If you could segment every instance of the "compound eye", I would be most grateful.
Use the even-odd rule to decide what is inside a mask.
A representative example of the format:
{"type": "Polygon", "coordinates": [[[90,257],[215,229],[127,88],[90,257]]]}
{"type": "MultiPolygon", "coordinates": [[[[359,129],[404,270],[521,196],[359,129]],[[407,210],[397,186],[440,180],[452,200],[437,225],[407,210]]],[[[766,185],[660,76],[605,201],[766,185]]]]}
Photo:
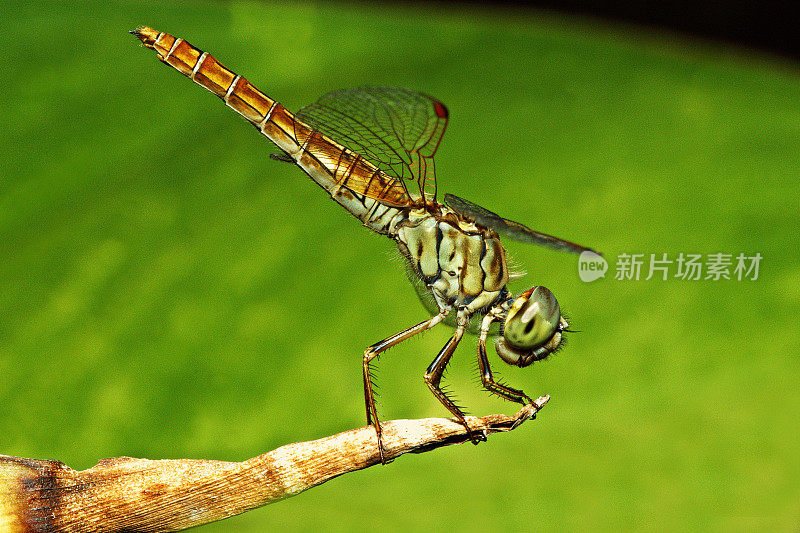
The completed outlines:
{"type": "Polygon", "coordinates": [[[545,287],[541,286],[529,290],[518,297],[512,305],[506,318],[503,336],[506,344],[513,349],[524,351],[533,350],[547,343],[558,330],[561,319],[560,308],[557,300],[551,291],[545,287]]]}

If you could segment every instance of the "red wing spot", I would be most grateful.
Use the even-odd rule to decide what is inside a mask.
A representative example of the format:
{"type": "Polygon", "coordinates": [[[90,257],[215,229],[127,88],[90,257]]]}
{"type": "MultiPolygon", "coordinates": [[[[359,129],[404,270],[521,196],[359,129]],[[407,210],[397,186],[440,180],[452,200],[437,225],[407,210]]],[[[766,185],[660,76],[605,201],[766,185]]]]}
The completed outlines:
{"type": "Polygon", "coordinates": [[[448,118],[449,113],[445,105],[438,101],[434,101],[434,107],[437,117],[442,118],[448,118]]]}

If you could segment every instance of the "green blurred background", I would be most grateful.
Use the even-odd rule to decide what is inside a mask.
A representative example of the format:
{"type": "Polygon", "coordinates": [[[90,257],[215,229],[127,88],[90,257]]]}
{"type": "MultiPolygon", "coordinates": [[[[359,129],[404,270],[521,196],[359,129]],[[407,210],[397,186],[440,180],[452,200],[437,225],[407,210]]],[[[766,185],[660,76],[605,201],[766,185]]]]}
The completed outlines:
{"type": "MultiPolygon", "coordinates": [[[[110,456],[242,460],[289,442],[312,439],[364,424],[360,359],[366,346],[425,317],[390,241],[371,235],[296,169],[267,158],[274,148],[216,99],[160,63],[126,31],[145,24],[190,40],[294,110],[332,89],[366,84],[404,86],[433,94],[450,106],[451,122],[437,158],[440,190],[455,193],[538,229],[601,249],[613,264],[605,280],[580,282],[575,258],[511,242],[508,252],[528,276],[513,289],[544,283],[554,291],[577,330],[565,351],[528,369],[496,369],[531,395],[553,395],[539,419],[483,445],[451,447],[344,476],[291,499],[206,527],[204,531],[318,530],[619,530],[796,531],[800,525],[800,329],[797,324],[800,307],[800,76],[796,65],[719,45],[582,19],[518,11],[354,4],[291,4],[244,1],[174,5],[99,2],[4,5],[0,25],[0,127],[0,454],[59,459],[80,470],[110,456]],[[757,281],[613,280],[618,253],[762,253],[757,281]]],[[[412,418],[447,415],[422,382],[421,374],[451,332],[442,327],[392,350],[379,364],[383,418],[412,418]]],[[[471,337],[455,355],[448,378],[458,398],[475,414],[516,411],[516,407],[479,391],[471,337]]]]}

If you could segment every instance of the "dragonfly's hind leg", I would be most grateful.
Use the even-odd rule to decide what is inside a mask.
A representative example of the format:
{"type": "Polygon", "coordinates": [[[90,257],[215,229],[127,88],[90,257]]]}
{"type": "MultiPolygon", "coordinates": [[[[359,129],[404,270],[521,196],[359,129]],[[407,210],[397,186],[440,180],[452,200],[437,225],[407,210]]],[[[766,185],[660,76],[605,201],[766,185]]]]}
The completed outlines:
{"type": "Polygon", "coordinates": [[[469,320],[467,316],[460,314],[456,331],[450,339],[440,351],[428,368],[424,376],[424,380],[430,389],[437,398],[459,421],[465,427],[470,438],[474,444],[486,440],[485,434],[473,432],[466,421],[464,412],[454,403],[440,387],[440,382],[444,371],[451,357],[459,343],[467,326],[469,320]]]}
{"type": "Polygon", "coordinates": [[[381,463],[386,464],[381,437],[381,428],[376,407],[371,374],[370,363],[382,353],[392,347],[409,338],[438,324],[447,316],[449,309],[443,309],[433,317],[394,335],[367,348],[363,357],[363,375],[366,410],[367,423],[374,426],[377,436],[381,463]]]}

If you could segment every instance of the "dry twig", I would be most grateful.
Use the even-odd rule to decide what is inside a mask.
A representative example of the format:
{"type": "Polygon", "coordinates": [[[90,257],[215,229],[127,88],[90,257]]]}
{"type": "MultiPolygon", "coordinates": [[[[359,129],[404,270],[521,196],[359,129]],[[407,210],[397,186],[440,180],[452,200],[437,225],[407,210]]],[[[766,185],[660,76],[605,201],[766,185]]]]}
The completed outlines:
{"type": "MultiPolygon", "coordinates": [[[[111,531],[144,532],[176,531],[229,517],[266,504],[292,496],[342,474],[366,468],[380,462],[374,428],[367,426],[313,441],[290,444],[242,462],[182,459],[174,460],[153,460],[124,457],[104,459],[90,469],[76,472],[59,461],[45,461],[0,455],[0,532],[107,532],[111,531]]],[[[464,427],[453,419],[432,418],[416,420],[396,420],[383,423],[383,442],[387,460],[409,452],[420,453],[446,445],[470,441],[464,427]]],[[[471,427],[486,434],[508,431],[534,416],[550,398],[545,396],[524,407],[515,416],[497,415],[467,418],[471,427]]]]}

